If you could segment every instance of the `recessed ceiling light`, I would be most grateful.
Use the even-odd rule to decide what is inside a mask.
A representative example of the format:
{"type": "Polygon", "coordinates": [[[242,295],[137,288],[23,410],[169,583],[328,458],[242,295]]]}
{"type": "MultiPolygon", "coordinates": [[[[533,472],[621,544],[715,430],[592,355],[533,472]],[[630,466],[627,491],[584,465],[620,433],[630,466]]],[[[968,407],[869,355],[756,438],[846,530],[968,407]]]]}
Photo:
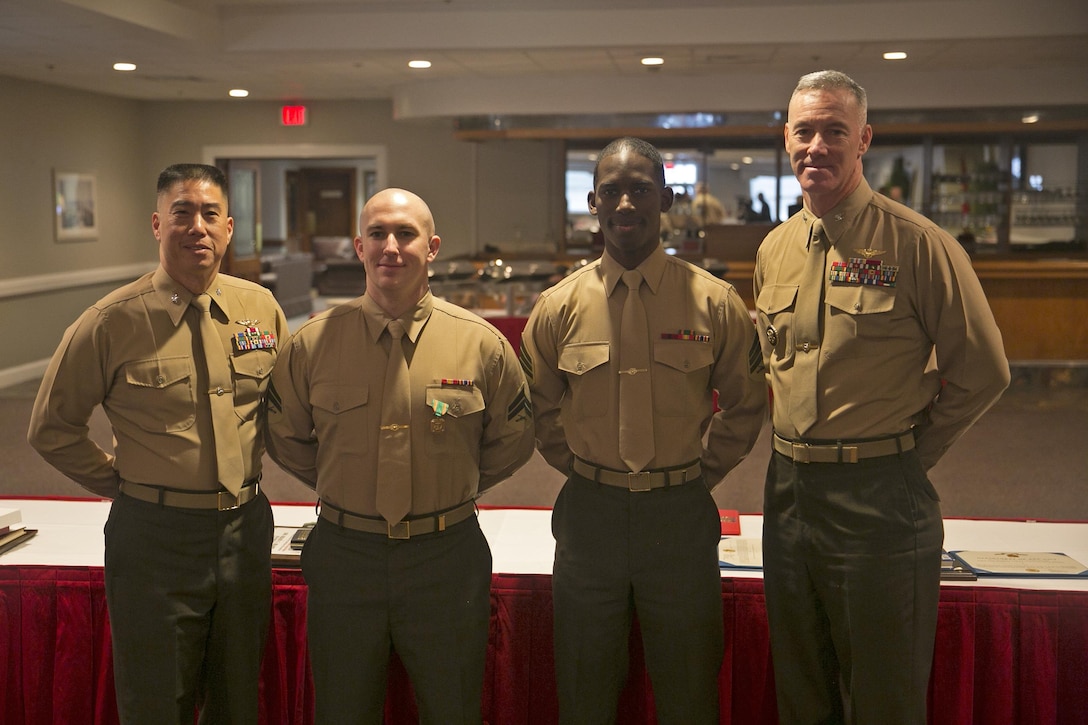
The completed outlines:
{"type": "Polygon", "coordinates": [[[249,96],[249,91],[244,89],[231,89],[229,92],[229,96],[236,98],[243,98],[249,96]]]}
{"type": "Polygon", "coordinates": [[[645,57],[641,59],[641,64],[647,66],[659,66],[664,64],[664,59],[659,57],[645,57]]]}
{"type": "Polygon", "coordinates": [[[1022,116],[1022,123],[1028,124],[1032,124],[1037,123],[1040,119],[1040,115],[1037,113],[1029,113],[1022,116]]]}
{"type": "Polygon", "coordinates": [[[748,165],[753,163],[753,158],[750,156],[744,156],[741,160],[743,164],[744,164],[748,165]]]}
{"type": "Polygon", "coordinates": [[[411,60],[408,64],[409,67],[415,69],[423,69],[430,68],[432,64],[429,60],[411,60]]]}
{"type": "Polygon", "coordinates": [[[127,72],[136,70],[136,64],[129,62],[118,62],[113,64],[113,69],[117,71],[127,72]]]}
{"type": "Polygon", "coordinates": [[[883,58],[886,60],[903,60],[907,58],[907,53],[902,51],[891,51],[883,53],[883,58]]]}

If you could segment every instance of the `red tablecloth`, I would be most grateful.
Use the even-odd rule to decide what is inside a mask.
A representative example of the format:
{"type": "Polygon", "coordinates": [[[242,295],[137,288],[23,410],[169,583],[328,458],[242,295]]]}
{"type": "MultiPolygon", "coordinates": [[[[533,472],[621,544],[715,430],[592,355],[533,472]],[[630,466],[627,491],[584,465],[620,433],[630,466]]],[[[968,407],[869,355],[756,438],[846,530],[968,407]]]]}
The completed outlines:
{"type": "MultiPolygon", "coordinates": [[[[938,635],[931,689],[930,723],[987,724],[1088,723],[1088,593],[962,587],[942,589],[938,635]]],[[[0,721],[6,725],[60,723],[71,725],[117,723],[102,569],[88,567],[0,566],[0,721]]],[[[550,577],[542,575],[497,575],[493,578],[492,619],[484,697],[484,720],[491,724],[554,723],[556,710],[552,657],[550,577]]],[[[762,584],[759,579],[723,579],[722,597],[726,652],[721,678],[722,723],[771,723],[776,722],[762,584]]],[[[277,570],[274,576],[274,611],[262,679],[262,723],[312,724],[313,695],[307,665],[305,637],[305,584],[298,570],[277,570]]],[[[653,723],[652,698],[636,631],[632,637],[631,675],[621,703],[620,723],[653,723]]],[[[416,722],[410,684],[397,662],[389,684],[388,723],[416,722]]]]}

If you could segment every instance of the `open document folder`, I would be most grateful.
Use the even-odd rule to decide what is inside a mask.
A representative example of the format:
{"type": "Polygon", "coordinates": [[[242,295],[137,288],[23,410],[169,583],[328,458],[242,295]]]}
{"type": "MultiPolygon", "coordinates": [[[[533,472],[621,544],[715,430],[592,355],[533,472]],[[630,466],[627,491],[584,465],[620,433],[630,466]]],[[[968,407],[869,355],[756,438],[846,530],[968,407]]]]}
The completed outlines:
{"type": "Polygon", "coordinates": [[[751,538],[727,536],[721,538],[718,546],[719,562],[721,568],[726,569],[730,568],[761,569],[763,565],[762,550],[762,540],[758,538],[751,538]]]}
{"type": "Polygon", "coordinates": [[[979,576],[1082,577],[1088,577],[1088,567],[1064,553],[1042,552],[953,551],[949,554],[979,576]]]}

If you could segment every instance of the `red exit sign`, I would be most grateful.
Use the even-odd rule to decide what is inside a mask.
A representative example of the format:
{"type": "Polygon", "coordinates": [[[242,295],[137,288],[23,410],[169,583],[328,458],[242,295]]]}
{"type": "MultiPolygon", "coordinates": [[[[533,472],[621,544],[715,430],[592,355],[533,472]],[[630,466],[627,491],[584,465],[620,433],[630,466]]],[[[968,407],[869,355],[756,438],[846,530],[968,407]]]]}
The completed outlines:
{"type": "Polygon", "coordinates": [[[281,107],[281,119],[282,125],[289,126],[302,126],[306,124],[306,107],[302,105],[286,105],[281,107]]]}

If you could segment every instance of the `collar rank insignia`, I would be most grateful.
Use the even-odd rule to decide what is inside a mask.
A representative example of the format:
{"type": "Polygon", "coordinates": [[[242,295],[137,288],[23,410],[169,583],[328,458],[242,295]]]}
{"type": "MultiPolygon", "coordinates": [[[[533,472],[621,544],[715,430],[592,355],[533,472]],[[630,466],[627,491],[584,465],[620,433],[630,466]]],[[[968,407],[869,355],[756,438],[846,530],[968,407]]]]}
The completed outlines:
{"type": "Polygon", "coordinates": [[[886,287],[895,287],[899,265],[885,265],[881,260],[857,257],[850,258],[845,262],[833,261],[828,278],[830,282],[886,287]]]}
{"type": "Polygon", "coordinates": [[[256,326],[248,325],[242,332],[238,332],[233,337],[234,348],[236,352],[241,352],[264,349],[269,350],[276,348],[276,339],[274,334],[269,331],[261,331],[256,326]]]}

